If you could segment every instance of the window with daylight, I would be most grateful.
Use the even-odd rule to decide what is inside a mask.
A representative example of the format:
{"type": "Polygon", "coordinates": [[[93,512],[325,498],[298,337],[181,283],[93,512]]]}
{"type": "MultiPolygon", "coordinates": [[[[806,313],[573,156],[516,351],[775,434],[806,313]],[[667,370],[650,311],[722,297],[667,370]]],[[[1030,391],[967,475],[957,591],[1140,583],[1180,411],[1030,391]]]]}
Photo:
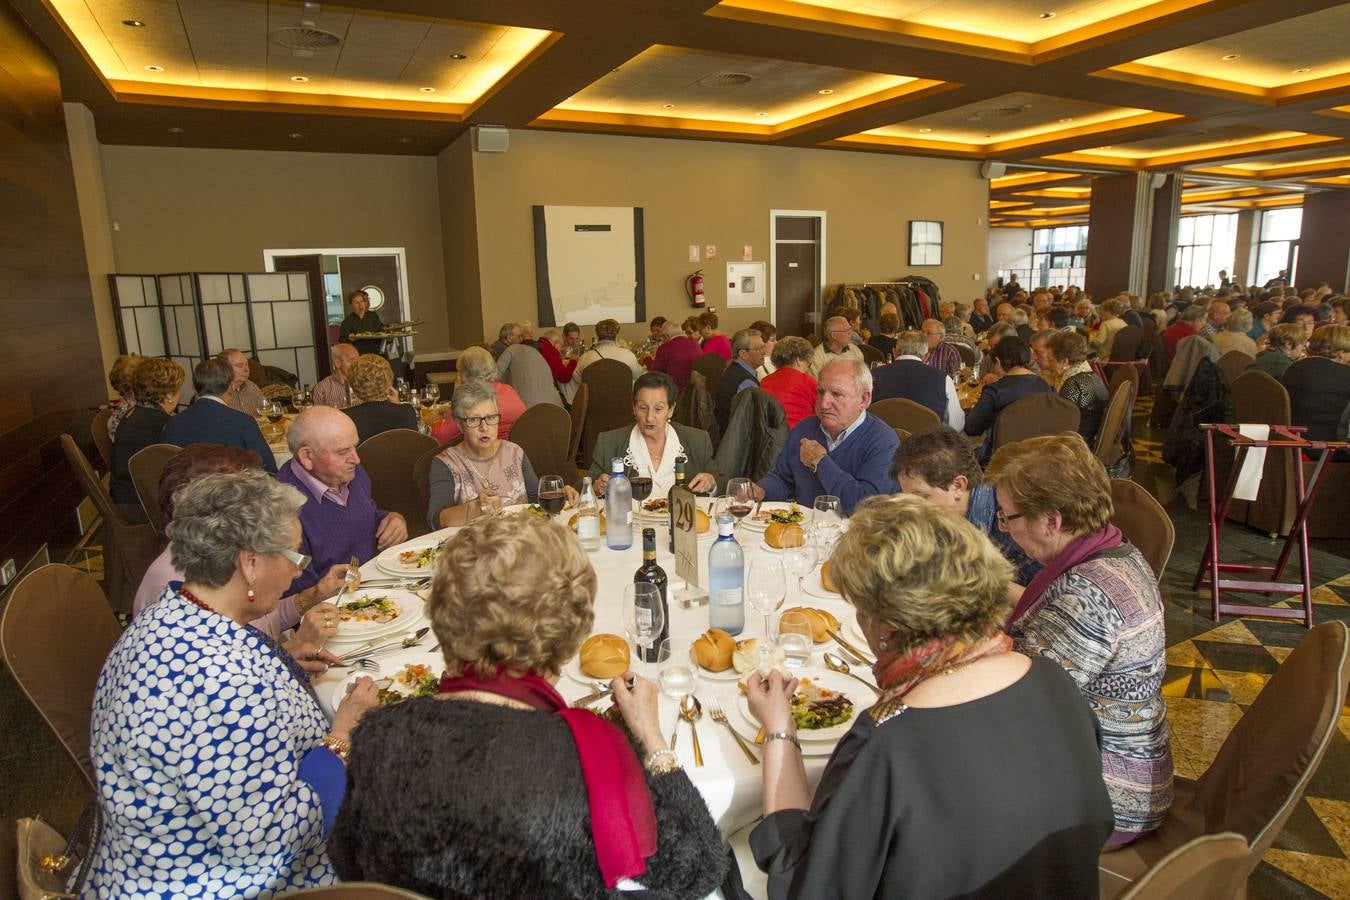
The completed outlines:
{"type": "Polygon", "coordinates": [[[934,266],[942,264],[942,245],[943,223],[939,221],[924,221],[912,220],[909,224],[909,266],[934,266]]]}
{"type": "Polygon", "coordinates": [[[1037,229],[1033,232],[1032,272],[1029,280],[1032,287],[1048,287],[1056,285],[1082,285],[1086,270],[1086,257],[1088,225],[1072,225],[1051,228],[1037,229]]]}
{"type": "Polygon", "coordinates": [[[1179,221],[1174,277],[1176,287],[1193,287],[1218,286],[1220,282],[1219,271],[1233,274],[1236,248],[1237,213],[1181,217],[1179,221]]]}
{"type": "Polygon", "coordinates": [[[1262,211],[1258,247],[1256,272],[1252,282],[1260,287],[1273,280],[1278,279],[1290,285],[1297,276],[1296,272],[1302,219],[1302,206],[1271,209],[1262,211]],[[1282,271],[1286,275],[1281,278],[1282,271]]]}

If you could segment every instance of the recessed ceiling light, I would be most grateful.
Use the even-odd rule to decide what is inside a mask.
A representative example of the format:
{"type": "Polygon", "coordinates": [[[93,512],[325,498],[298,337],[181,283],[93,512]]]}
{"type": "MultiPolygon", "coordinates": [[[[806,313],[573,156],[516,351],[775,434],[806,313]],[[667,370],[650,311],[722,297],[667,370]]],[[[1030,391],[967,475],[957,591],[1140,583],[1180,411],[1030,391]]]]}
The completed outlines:
{"type": "Polygon", "coordinates": [[[467,58],[465,54],[461,53],[450,53],[450,58],[454,60],[462,60],[467,58]]]}
{"type": "Polygon", "coordinates": [[[423,93],[428,93],[428,94],[436,92],[436,87],[425,86],[418,89],[423,93]]]}
{"type": "Polygon", "coordinates": [[[1235,53],[1232,53],[1221,56],[1222,61],[1230,61],[1237,60],[1241,58],[1241,54],[1235,53]]]}
{"type": "Polygon", "coordinates": [[[164,67],[156,65],[147,65],[143,68],[147,71],[154,72],[164,72],[164,67]]]}
{"type": "Polygon", "coordinates": [[[170,133],[176,134],[180,134],[184,132],[184,128],[176,126],[172,126],[167,129],[170,133]]]}
{"type": "Polygon", "coordinates": [[[761,117],[765,117],[769,115],[769,113],[767,112],[758,112],[757,111],[756,116],[761,117]]]}
{"type": "Polygon", "coordinates": [[[820,89],[817,94],[824,95],[829,95],[835,92],[833,91],[835,90],[826,88],[827,89],[820,89]]]}
{"type": "Polygon", "coordinates": [[[1075,121],[1070,116],[1065,118],[1060,118],[1058,121],[1061,123],[1069,123],[1075,121]]]}
{"type": "Polygon", "coordinates": [[[145,27],[145,23],[139,20],[133,19],[121,20],[124,26],[137,28],[141,27],[145,27]]]}
{"type": "Polygon", "coordinates": [[[305,83],[309,81],[309,77],[301,75],[295,75],[290,77],[290,80],[297,83],[305,83]]]}
{"type": "Polygon", "coordinates": [[[288,137],[292,139],[298,139],[303,137],[303,134],[298,132],[289,133],[288,137]]]}
{"type": "Polygon", "coordinates": [[[1311,71],[1311,67],[1302,67],[1292,70],[1294,74],[1302,74],[1307,73],[1311,71]]]}
{"type": "Polygon", "coordinates": [[[672,103],[662,104],[662,109],[673,109],[676,105],[672,103]]]}
{"type": "Polygon", "coordinates": [[[1055,17],[1057,13],[1050,11],[1046,12],[1039,13],[1039,18],[1044,19],[1050,19],[1055,17]]]}
{"type": "Polygon", "coordinates": [[[934,130],[930,127],[922,127],[917,129],[919,133],[930,133],[934,130]]]}
{"type": "Polygon", "coordinates": [[[411,143],[413,138],[404,136],[406,137],[401,137],[397,139],[399,143],[406,144],[411,143]]]}

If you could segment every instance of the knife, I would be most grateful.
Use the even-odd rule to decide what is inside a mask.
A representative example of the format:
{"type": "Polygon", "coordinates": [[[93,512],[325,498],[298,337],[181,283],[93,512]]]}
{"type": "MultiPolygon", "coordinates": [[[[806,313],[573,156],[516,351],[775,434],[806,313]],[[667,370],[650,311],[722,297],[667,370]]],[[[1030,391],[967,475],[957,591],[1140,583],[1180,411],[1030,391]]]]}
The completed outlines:
{"type": "Polygon", "coordinates": [[[855,656],[862,664],[869,665],[875,665],[874,661],[870,659],[856,648],[856,647],[841,637],[837,630],[830,628],[827,632],[840,646],[855,656]]]}
{"type": "Polygon", "coordinates": [[[574,701],[570,705],[575,707],[592,703],[610,694],[610,690],[607,686],[602,689],[597,690],[574,701]]]}

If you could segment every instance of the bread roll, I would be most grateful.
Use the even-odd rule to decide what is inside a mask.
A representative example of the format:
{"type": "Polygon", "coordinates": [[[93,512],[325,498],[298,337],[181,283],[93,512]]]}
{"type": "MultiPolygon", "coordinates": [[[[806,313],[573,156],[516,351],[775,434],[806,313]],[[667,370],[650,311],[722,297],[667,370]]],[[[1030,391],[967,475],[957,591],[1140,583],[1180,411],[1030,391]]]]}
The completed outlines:
{"type": "MultiPolygon", "coordinates": [[[[568,522],[569,529],[576,533],[578,514],[574,513],[570,518],[568,522]]],[[[602,511],[599,515],[600,529],[600,534],[604,536],[606,529],[606,522],[605,515],[602,511]]]]}
{"type": "Polygon", "coordinates": [[[820,575],[823,587],[828,591],[835,593],[839,593],[838,588],[831,579],[829,570],[830,564],[827,560],[822,566],[820,575]]]}
{"type": "Polygon", "coordinates": [[[769,525],[765,532],[765,541],[769,546],[780,549],[791,546],[802,546],[805,542],[805,533],[800,525],[775,522],[769,525]]]}
{"type": "Polygon", "coordinates": [[[736,642],[730,634],[720,629],[711,628],[693,642],[692,648],[695,660],[702,668],[715,672],[722,672],[732,667],[736,642]]]}
{"type": "Polygon", "coordinates": [[[627,641],[623,638],[613,634],[597,634],[587,639],[580,648],[579,663],[582,672],[589,677],[601,679],[610,679],[622,674],[630,667],[630,653],[627,641]]]}
{"type": "Polygon", "coordinates": [[[736,642],[732,660],[732,664],[738,674],[743,674],[758,668],[760,656],[757,637],[736,642]]]}
{"type": "Polygon", "coordinates": [[[829,630],[838,630],[839,622],[833,614],[824,609],[805,607],[794,607],[783,611],[785,616],[790,613],[801,613],[811,625],[813,641],[819,643],[829,640],[829,630]]]}
{"type": "Polygon", "coordinates": [[[711,527],[711,518],[707,513],[700,509],[696,509],[696,520],[697,526],[696,533],[701,534],[708,532],[711,527]]]}

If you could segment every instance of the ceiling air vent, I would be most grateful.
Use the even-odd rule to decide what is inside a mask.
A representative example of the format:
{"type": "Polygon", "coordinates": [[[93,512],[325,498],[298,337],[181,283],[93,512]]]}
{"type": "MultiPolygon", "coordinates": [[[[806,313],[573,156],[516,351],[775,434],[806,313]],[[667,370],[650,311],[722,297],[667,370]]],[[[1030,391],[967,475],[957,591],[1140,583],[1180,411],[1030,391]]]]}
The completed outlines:
{"type": "Polygon", "coordinates": [[[275,44],[288,49],[313,51],[332,48],[342,44],[342,38],[337,34],[311,27],[297,26],[274,30],[269,35],[269,40],[275,44]]]}
{"type": "Polygon", "coordinates": [[[745,73],[727,72],[710,75],[700,79],[698,83],[702,86],[713,88],[723,88],[743,85],[753,80],[752,76],[745,73]]]}

